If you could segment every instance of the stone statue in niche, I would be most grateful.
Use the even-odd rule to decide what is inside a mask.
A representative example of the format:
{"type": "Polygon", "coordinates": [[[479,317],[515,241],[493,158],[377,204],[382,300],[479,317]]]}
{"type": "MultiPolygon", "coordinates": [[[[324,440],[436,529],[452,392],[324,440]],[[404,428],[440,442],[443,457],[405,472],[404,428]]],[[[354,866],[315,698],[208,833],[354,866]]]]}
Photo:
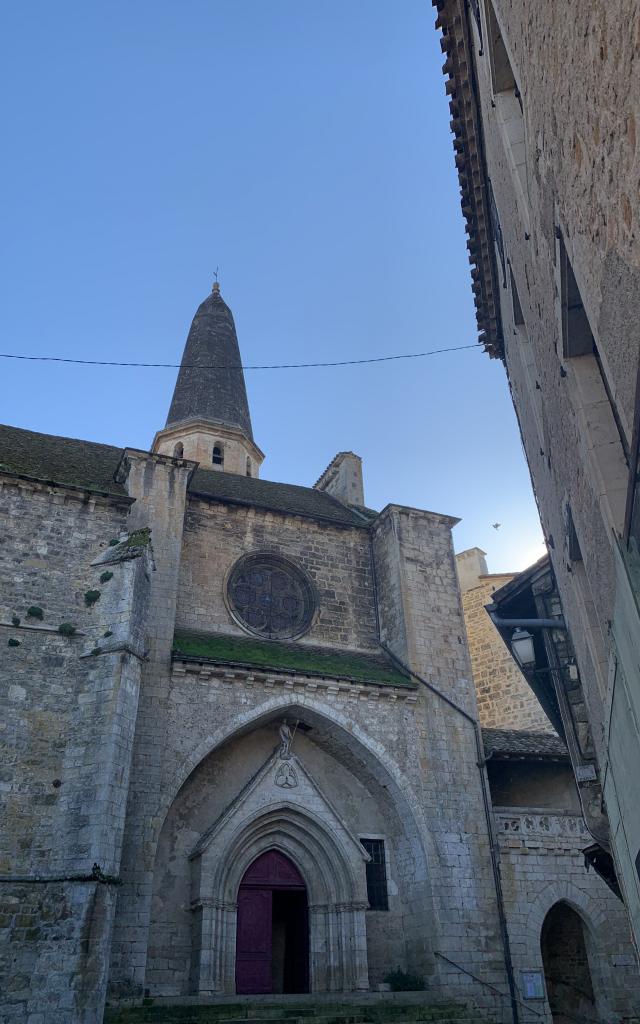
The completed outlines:
{"type": "Polygon", "coordinates": [[[292,765],[285,759],[279,766],[276,773],[275,780],[276,785],[282,788],[295,788],[298,784],[297,775],[292,765]]]}
{"type": "Polygon", "coordinates": [[[280,741],[279,758],[287,760],[291,755],[291,745],[293,737],[293,734],[285,718],[281,724],[279,730],[280,741]]]}

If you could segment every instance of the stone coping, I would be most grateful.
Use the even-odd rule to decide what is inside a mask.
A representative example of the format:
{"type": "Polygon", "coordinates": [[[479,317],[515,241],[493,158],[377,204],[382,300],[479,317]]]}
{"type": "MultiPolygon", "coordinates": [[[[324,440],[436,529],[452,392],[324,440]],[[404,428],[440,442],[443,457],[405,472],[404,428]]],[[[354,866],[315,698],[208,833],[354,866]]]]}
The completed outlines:
{"type": "Polygon", "coordinates": [[[278,686],[290,692],[306,691],[310,695],[323,694],[329,697],[340,695],[349,699],[375,701],[379,700],[398,701],[415,704],[417,700],[417,687],[376,684],[367,685],[353,680],[314,676],[288,672],[255,669],[251,671],[248,666],[228,664],[216,664],[193,658],[186,658],[173,654],[172,678],[175,683],[188,675],[197,677],[199,681],[206,682],[213,679],[218,683],[251,687],[258,684],[268,689],[278,686]]]}
{"type": "Polygon", "coordinates": [[[342,680],[373,686],[388,686],[417,689],[417,684],[406,674],[395,668],[385,655],[367,654],[272,641],[220,634],[204,634],[176,631],[173,644],[173,661],[221,664],[231,667],[254,669],[267,674],[282,673],[296,677],[342,680]]]}

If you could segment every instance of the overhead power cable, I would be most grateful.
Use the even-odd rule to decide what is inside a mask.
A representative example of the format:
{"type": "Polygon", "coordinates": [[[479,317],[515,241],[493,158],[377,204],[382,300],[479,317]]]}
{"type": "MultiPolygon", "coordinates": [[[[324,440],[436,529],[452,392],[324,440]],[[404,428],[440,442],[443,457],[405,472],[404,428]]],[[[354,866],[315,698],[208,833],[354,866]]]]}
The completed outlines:
{"type": "Polygon", "coordinates": [[[22,355],[13,353],[0,353],[0,358],[28,361],[50,362],[81,365],[142,368],[201,369],[276,370],[287,369],[333,367],[378,363],[392,361],[422,358],[450,352],[474,349],[482,350],[478,343],[474,344],[421,352],[348,360],[304,363],[251,365],[241,364],[182,364],[95,360],[47,356],[22,355]]]}

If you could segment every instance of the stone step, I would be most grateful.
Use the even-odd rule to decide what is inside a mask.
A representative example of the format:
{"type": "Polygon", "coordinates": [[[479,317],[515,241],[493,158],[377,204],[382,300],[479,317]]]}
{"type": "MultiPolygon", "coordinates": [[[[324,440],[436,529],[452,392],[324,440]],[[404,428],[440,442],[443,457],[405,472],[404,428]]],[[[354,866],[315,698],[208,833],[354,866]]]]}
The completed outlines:
{"type": "Polygon", "coordinates": [[[242,1004],[216,1004],[152,1005],[124,1008],[107,1008],[103,1024],[245,1024],[249,1021],[253,1024],[446,1024],[462,1021],[470,1024],[472,1016],[469,1010],[459,1004],[449,1002],[406,1004],[384,1000],[363,1005],[345,1004],[310,1003],[281,1005],[264,1003],[259,1001],[242,1004]]]}
{"type": "MultiPolygon", "coordinates": [[[[484,1017],[480,1018],[472,1013],[464,1013],[460,1007],[451,1011],[445,1008],[444,1012],[435,1007],[432,1012],[424,1012],[418,1016],[400,1017],[383,1013],[376,1015],[349,1015],[285,1017],[215,1018],[217,1020],[224,1020],[225,1024],[245,1024],[248,1018],[255,1024],[307,1024],[312,1020],[314,1024],[495,1024],[484,1017]]],[[[124,1015],[117,1017],[117,1024],[136,1024],[143,1021],[151,1021],[155,1024],[200,1024],[213,1018],[204,1017],[200,1014],[174,1016],[164,1008],[157,1008],[165,1012],[150,1017],[145,1017],[124,1015]]],[[[116,1024],[116,1017],[105,1017],[105,1024],[116,1024]]]]}

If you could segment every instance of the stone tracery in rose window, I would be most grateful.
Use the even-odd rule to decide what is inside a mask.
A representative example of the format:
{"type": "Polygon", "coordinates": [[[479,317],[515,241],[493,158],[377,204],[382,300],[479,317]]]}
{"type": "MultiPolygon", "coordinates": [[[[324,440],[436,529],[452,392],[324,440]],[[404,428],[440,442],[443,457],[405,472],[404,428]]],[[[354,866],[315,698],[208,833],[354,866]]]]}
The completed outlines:
{"type": "Polygon", "coordinates": [[[311,624],[315,607],[313,588],[303,572],[291,563],[272,554],[256,554],[243,557],[232,570],[227,585],[227,596],[231,612],[239,623],[251,632],[269,639],[292,639],[307,631],[311,624]]]}

